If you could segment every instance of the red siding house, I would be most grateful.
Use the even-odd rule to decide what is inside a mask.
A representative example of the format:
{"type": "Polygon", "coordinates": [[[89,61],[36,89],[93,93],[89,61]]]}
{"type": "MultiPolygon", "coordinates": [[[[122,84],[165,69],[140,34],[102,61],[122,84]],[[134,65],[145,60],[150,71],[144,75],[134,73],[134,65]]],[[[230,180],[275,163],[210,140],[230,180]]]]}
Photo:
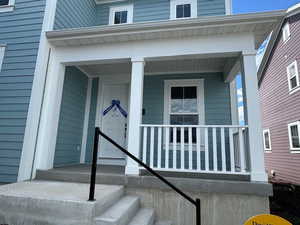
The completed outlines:
{"type": "Polygon", "coordinates": [[[259,88],[261,105],[263,122],[263,137],[265,153],[266,167],[268,173],[271,178],[277,182],[281,182],[295,184],[300,184],[300,75],[300,3],[288,10],[287,15],[279,26],[274,31],[259,69],[258,73],[259,79],[259,88]]]}

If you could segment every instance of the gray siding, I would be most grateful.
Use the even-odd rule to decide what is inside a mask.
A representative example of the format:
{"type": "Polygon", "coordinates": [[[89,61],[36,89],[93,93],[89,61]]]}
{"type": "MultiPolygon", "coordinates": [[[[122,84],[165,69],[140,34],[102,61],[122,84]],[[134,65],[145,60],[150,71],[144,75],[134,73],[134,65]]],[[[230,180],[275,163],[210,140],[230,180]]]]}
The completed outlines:
{"type": "Polygon", "coordinates": [[[58,0],[57,5],[55,21],[54,29],[64,29],[68,28],[87,27],[96,25],[96,5],[94,0],[58,0]]]}
{"type": "MultiPolygon", "coordinates": [[[[83,1],[77,0],[69,1],[71,0],[59,0],[57,8],[55,27],[55,29],[59,29],[79,27],[84,27],[98,25],[108,25],[109,19],[109,8],[113,6],[131,3],[134,4],[133,19],[134,22],[148,22],[153,21],[168,20],[170,16],[170,0],[130,0],[123,2],[111,3],[100,5],[95,6],[94,1],[92,0],[83,1]]],[[[198,16],[204,16],[225,15],[225,0],[198,0],[198,16]]]]}
{"type": "Polygon", "coordinates": [[[26,122],[28,108],[30,100],[31,90],[37,55],[43,19],[45,4],[45,0],[16,0],[14,12],[0,13],[0,44],[7,44],[2,69],[0,72],[0,182],[15,182],[17,178],[22,147],[26,122]]]}
{"type": "Polygon", "coordinates": [[[58,131],[54,163],[54,166],[59,166],[71,164],[75,164],[80,162],[81,145],[82,141],[83,128],[84,120],[87,89],[88,77],[80,71],[74,67],[67,67],[66,70],[63,92],[58,131]]]}
{"type": "Polygon", "coordinates": [[[91,102],[89,118],[88,132],[86,150],[86,156],[85,160],[87,163],[91,162],[92,158],[93,144],[94,140],[95,124],[96,112],[97,104],[98,86],[99,79],[93,79],[92,88],[91,98],[91,102]]]}

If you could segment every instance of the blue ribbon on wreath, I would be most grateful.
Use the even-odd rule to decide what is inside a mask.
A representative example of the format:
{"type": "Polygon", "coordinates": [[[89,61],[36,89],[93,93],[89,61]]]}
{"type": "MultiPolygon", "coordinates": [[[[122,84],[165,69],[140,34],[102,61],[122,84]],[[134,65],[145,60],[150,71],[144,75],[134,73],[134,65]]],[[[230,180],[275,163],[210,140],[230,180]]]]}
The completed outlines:
{"type": "Polygon", "coordinates": [[[110,106],[106,109],[103,112],[103,116],[104,116],[113,109],[116,108],[117,108],[122,115],[123,115],[126,119],[128,115],[127,113],[120,105],[120,101],[118,100],[112,100],[112,102],[110,106]]]}

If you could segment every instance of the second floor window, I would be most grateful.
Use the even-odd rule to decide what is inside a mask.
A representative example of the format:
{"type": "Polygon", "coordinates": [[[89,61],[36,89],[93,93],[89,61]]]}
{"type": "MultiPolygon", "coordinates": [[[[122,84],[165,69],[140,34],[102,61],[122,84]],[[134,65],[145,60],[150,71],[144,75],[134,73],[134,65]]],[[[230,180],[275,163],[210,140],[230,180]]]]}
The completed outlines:
{"type": "Polygon", "coordinates": [[[111,7],[110,10],[109,25],[125,24],[132,23],[133,21],[133,5],[123,5],[121,6],[111,7]]]}
{"type": "Polygon", "coordinates": [[[300,149],[300,122],[298,121],[290,124],[288,124],[289,134],[290,149],[293,151],[299,151],[300,149]]]}
{"type": "Polygon", "coordinates": [[[264,130],[263,133],[264,147],[265,151],[271,151],[271,145],[270,130],[268,129],[266,130],[264,130]]]}
{"type": "Polygon", "coordinates": [[[299,85],[299,79],[298,70],[297,61],[294,61],[294,62],[290,64],[287,68],[288,82],[289,87],[289,91],[293,91],[297,89],[298,89],[299,85]]]}
{"type": "Polygon", "coordinates": [[[5,50],[5,46],[1,46],[1,43],[0,46],[0,73],[1,71],[2,65],[4,57],[5,50]]]}
{"type": "Polygon", "coordinates": [[[193,18],[197,17],[197,0],[170,0],[170,19],[178,19],[189,18],[193,18]]]}

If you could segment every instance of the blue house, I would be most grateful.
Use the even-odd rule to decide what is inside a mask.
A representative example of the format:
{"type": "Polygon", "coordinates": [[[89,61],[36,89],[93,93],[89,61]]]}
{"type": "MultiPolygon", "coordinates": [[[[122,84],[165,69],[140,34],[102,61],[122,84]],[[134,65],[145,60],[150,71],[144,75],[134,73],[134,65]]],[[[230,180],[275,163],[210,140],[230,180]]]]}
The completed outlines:
{"type": "MultiPolygon", "coordinates": [[[[65,171],[90,164],[93,150],[95,126],[159,173],[174,177],[192,177],[225,180],[230,183],[237,179],[250,186],[265,185],[261,190],[270,190],[265,171],[259,100],[256,71],[256,50],[269,33],[282,20],[285,11],[278,11],[239,15],[232,15],[232,0],[34,0],[0,0],[0,182],[6,183],[33,179],[44,173],[61,168],[65,171]],[[242,73],[245,126],[239,125],[235,78],[238,73],[242,73]]],[[[99,140],[98,165],[122,168],[124,177],[143,177],[144,171],[136,162],[129,158],[108,142],[99,140]]],[[[268,196],[270,192],[239,190],[230,187],[230,194],[250,194],[258,198],[257,202],[249,201],[253,206],[244,212],[243,218],[229,220],[221,224],[240,224],[244,218],[258,212],[268,213],[268,196]]],[[[179,217],[174,224],[192,224],[188,220],[182,222],[179,217]]],[[[241,196],[237,202],[247,201],[241,196]]]]}

